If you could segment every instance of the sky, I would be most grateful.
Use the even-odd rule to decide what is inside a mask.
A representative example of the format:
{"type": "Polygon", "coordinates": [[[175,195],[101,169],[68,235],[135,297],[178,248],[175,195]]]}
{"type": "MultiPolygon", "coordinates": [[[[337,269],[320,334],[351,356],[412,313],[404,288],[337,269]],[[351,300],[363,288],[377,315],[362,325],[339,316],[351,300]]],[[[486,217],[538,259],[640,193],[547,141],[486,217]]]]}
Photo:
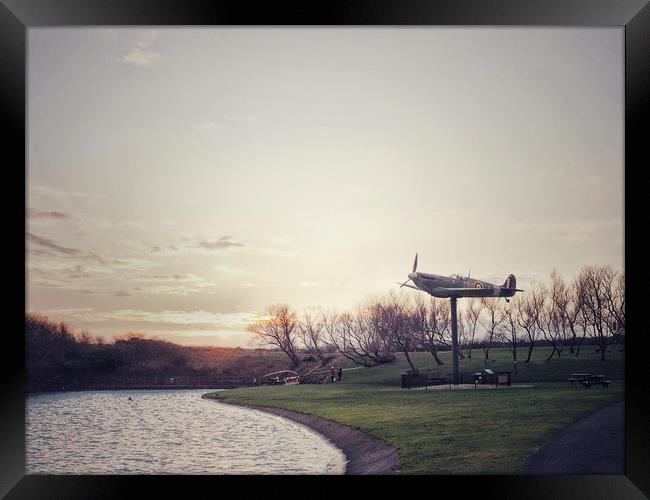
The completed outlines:
{"type": "Polygon", "coordinates": [[[501,284],[512,272],[520,289],[547,278],[553,268],[570,280],[584,264],[608,264],[623,271],[623,115],[623,28],[468,28],[428,27],[424,28],[29,28],[28,33],[28,144],[26,210],[26,310],[106,338],[135,332],[187,345],[249,346],[252,338],[245,328],[270,304],[287,303],[298,311],[311,306],[348,311],[372,294],[389,291],[410,272],[415,252],[419,252],[418,270],[443,275],[458,273],[501,284]]]}

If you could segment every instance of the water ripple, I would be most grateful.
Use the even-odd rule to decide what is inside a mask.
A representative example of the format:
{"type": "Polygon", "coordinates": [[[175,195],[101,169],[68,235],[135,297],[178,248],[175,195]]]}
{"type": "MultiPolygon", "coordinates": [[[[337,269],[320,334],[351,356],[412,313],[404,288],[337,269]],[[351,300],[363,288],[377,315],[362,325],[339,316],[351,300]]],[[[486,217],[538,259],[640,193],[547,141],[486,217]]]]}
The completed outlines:
{"type": "Polygon", "coordinates": [[[344,472],[345,456],[328,441],[304,426],[264,412],[221,404],[199,398],[206,391],[186,390],[162,390],[158,391],[113,391],[75,392],[28,395],[26,402],[26,474],[339,474],[344,472]]]}

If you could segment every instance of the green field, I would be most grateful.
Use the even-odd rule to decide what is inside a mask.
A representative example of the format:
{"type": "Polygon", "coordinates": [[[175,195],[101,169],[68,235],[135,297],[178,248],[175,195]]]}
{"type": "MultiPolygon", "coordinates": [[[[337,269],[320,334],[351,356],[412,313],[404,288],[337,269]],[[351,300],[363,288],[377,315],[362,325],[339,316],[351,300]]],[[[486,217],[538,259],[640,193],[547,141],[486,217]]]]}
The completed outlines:
{"type": "MultiPolygon", "coordinates": [[[[513,383],[534,383],[533,388],[453,391],[400,390],[400,374],[408,366],[401,357],[391,364],[365,369],[346,371],[342,383],[333,385],[272,386],[225,391],[211,395],[227,402],[256,406],[278,407],[320,416],[354,427],[395,447],[399,453],[402,473],[421,474],[514,474],[527,458],[565,427],[598,409],[623,399],[623,353],[612,352],[608,361],[602,362],[584,352],[578,359],[569,357],[544,363],[544,354],[541,350],[529,366],[522,366],[513,383]],[[603,373],[613,382],[607,390],[597,386],[589,390],[561,382],[573,372],[603,373]]],[[[494,350],[495,361],[489,368],[507,368],[509,351],[494,350]]],[[[478,351],[475,358],[461,363],[461,370],[468,373],[483,365],[478,351]]],[[[416,352],[414,358],[421,367],[431,367],[431,355],[416,352]]]]}

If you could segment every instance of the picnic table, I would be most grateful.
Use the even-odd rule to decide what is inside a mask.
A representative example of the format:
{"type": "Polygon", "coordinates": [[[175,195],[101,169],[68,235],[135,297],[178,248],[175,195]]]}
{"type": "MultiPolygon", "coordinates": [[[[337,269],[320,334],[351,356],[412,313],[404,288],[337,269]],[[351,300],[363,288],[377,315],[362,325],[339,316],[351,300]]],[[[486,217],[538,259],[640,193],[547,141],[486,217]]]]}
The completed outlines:
{"type": "Polygon", "coordinates": [[[603,388],[607,388],[610,383],[610,381],[606,379],[605,375],[599,374],[600,375],[584,374],[571,374],[567,380],[573,385],[576,381],[577,382],[581,383],[586,389],[590,389],[592,385],[602,385],[603,388]]]}
{"type": "Polygon", "coordinates": [[[601,374],[602,375],[592,375],[585,380],[581,381],[585,389],[589,388],[593,385],[602,385],[603,388],[607,388],[610,382],[605,376],[601,374]]]}
{"type": "Polygon", "coordinates": [[[587,379],[592,375],[590,374],[583,374],[578,373],[574,374],[571,374],[567,380],[572,386],[576,382],[581,382],[587,379]]]}

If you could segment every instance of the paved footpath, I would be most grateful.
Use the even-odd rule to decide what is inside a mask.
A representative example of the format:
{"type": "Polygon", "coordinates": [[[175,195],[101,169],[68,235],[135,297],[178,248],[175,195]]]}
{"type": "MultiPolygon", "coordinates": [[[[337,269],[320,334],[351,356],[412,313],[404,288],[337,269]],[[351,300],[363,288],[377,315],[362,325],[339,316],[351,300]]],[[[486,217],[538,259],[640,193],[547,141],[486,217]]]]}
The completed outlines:
{"type": "Polygon", "coordinates": [[[624,420],[624,402],[620,402],[599,410],[565,429],[551,442],[538,451],[518,473],[524,474],[608,474],[617,475],[624,474],[625,455],[624,420]]]}

